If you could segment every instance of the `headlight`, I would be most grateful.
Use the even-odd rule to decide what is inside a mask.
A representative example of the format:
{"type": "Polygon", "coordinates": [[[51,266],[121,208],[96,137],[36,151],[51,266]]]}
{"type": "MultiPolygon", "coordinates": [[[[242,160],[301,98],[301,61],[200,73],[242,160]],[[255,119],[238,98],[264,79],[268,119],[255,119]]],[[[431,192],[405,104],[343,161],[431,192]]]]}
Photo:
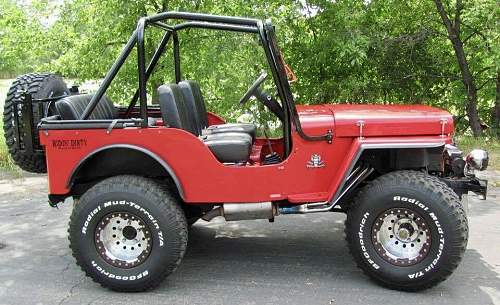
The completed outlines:
{"type": "Polygon", "coordinates": [[[486,169],[488,165],[489,159],[488,154],[485,150],[479,149],[474,149],[466,156],[465,160],[468,166],[474,169],[480,170],[481,171],[486,169]]]}

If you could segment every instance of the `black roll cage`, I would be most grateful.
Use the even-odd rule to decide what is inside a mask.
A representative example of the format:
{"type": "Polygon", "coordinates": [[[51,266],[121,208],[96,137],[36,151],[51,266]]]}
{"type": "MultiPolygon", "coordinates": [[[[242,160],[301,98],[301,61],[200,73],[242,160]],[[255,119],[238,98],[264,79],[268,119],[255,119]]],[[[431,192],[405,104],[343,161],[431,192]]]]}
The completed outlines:
{"type": "Polygon", "coordinates": [[[189,28],[199,28],[257,34],[261,40],[273,77],[276,87],[284,108],[284,127],[285,155],[289,155],[291,148],[291,122],[301,137],[309,141],[327,140],[331,144],[333,136],[332,131],[328,130],[325,135],[315,136],[306,135],[302,129],[289,85],[282,58],[277,45],[274,29],[270,21],[263,22],[257,19],[182,12],[166,12],[142,18],[138,21],[137,27],[124,47],[121,54],[115,61],[88,105],[78,120],[87,120],[94,109],[107,90],[120,69],[136,45],[138,54],[138,72],[139,84],[125,115],[128,116],[139,100],[140,105],[141,127],[147,127],[147,99],[146,84],[165,49],[171,36],[173,41],[175,77],[176,84],[181,81],[180,57],[178,31],[189,28]],[[145,28],[151,26],[164,30],[165,32],[146,68],[145,39],[145,28]],[[172,26],[168,25],[162,22],[169,19],[184,20],[188,21],[172,26]]]}

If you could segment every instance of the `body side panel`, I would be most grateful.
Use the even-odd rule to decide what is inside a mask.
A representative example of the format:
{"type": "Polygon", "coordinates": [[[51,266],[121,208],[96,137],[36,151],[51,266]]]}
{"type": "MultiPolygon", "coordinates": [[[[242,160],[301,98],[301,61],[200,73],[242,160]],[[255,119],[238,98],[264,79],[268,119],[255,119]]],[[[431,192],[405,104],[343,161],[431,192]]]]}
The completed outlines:
{"type": "Polygon", "coordinates": [[[339,173],[340,165],[351,146],[352,138],[336,139],[332,145],[323,141],[315,142],[306,142],[295,134],[293,135],[294,147],[288,159],[279,164],[260,166],[246,166],[226,165],[219,163],[201,140],[182,130],[161,127],[142,129],[137,128],[115,129],[109,134],[104,130],[52,130],[40,133],[41,142],[46,148],[50,194],[67,194],[70,190],[69,182],[73,172],[85,157],[106,146],[126,144],[149,151],[163,160],[170,168],[177,178],[184,192],[185,202],[258,202],[298,197],[300,202],[305,202],[325,200],[331,183],[339,173]],[[311,168],[306,166],[314,154],[320,155],[325,166],[320,168],[311,168]]]}
{"type": "Polygon", "coordinates": [[[286,200],[297,203],[333,200],[338,190],[363,149],[373,149],[386,147],[436,147],[451,141],[449,137],[432,136],[418,137],[369,138],[365,139],[353,138],[334,138],[333,144],[328,144],[324,141],[308,142],[293,133],[294,147],[288,159],[279,164],[262,166],[252,165],[242,166],[221,164],[198,138],[182,130],[161,127],[144,129],[137,128],[117,129],[108,134],[105,130],[51,130],[47,133],[41,131],[40,138],[46,150],[49,179],[49,194],[67,195],[71,188],[70,181],[72,174],[83,160],[89,155],[108,146],[132,146],[136,149],[147,151],[156,158],[163,160],[169,170],[177,179],[178,184],[184,193],[184,200],[189,203],[246,202],[256,202],[286,200]],[[312,155],[320,155],[324,167],[307,167],[312,155]]]}

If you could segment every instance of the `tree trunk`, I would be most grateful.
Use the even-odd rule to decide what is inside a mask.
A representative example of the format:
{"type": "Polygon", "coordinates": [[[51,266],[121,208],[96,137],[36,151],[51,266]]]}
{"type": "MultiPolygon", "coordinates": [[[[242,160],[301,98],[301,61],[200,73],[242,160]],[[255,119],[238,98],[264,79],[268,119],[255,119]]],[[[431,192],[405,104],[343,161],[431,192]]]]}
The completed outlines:
{"type": "Polygon", "coordinates": [[[498,137],[500,137],[500,72],[497,72],[496,85],[496,91],[495,104],[492,112],[492,127],[494,134],[498,137]]]}
{"type": "Polygon", "coordinates": [[[462,76],[462,81],[467,93],[467,99],[466,110],[469,120],[469,124],[475,137],[481,136],[482,130],[477,107],[477,89],[474,78],[470,70],[468,62],[460,36],[460,26],[461,20],[462,0],[456,0],[456,9],[454,22],[451,21],[443,5],[441,0],[434,0],[437,9],[446,28],[448,33],[448,37],[452,44],[462,76]]]}

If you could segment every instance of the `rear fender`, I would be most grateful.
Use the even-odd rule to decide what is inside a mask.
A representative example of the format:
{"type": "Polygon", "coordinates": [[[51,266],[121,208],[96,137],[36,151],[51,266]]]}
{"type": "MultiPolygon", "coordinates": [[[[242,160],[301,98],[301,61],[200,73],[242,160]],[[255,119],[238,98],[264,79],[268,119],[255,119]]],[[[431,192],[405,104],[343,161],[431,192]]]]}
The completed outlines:
{"type": "Polygon", "coordinates": [[[89,180],[96,180],[95,174],[99,173],[102,178],[118,175],[128,174],[132,174],[153,177],[170,177],[175,184],[181,198],[184,198],[184,192],[181,184],[177,176],[171,167],[162,159],[154,153],[142,147],[125,144],[114,144],[99,148],[91,152],[76,165],[68,179],[67,185],[68,189],[73,189],[77,182],[85,183],[89,180]]]}

